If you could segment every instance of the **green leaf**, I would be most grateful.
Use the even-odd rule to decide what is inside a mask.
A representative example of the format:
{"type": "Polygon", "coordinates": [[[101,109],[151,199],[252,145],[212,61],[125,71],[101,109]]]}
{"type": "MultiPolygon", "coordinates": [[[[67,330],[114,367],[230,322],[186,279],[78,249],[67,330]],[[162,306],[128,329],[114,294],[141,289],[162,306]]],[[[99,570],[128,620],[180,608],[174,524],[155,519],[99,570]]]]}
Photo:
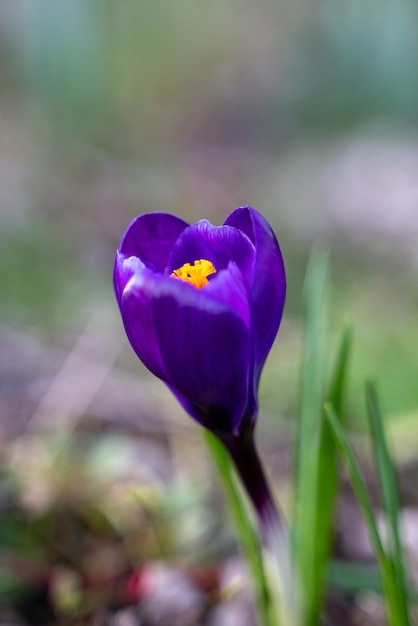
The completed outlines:
{"type": "Polygon", "coordinates": [[[384,429],[383,417],[379,405],[377,393],[374,384],[369,381],[366,384],[366,394],[368,413],[372,437],[372,444],[376,468],[378,476],[382,502],[387,515],[388,533],[388,546],[387,550],[393,570],[393,574],[397,589],[398,612],[401,619],[400,623],[405,625],[409,624],[408,611],[408,595],[402,549],[399,532],[399,505],[395,473],[392,461],[389,452],[384,429]]]}
{"type": "Polygon", "coordinates": [[[353,490],[363,515],[379,568],[389,624],[391,626],[405,626],[405,622],[398,605],[398,587],[394,570],[391,561],[386,555],[378,529],[374,513],[366,486],[357,460],[351,445],[348,440],[339,419],[330,403],[326,403],[324,410],[337,447],[348,472],[353,490]]]}
{"type": "MultiPolygon", "coordinates": [[[[295,496],[293,530],[293,543],[295,564],[301,580],[302,606],[303,617],[302,622],[305,626],[314,626],[318,621],[325,573],[323,558],[324,550],[318,542],[318,534],[321,530],[318,526],[321,521],[318,516],[318,499],[320,495],[320,480],[323,473],[320,457],[324,451],[323,432],[321,427],[322,417],[325,359],[325,338],[327,310],[326,302],[328,269],[328,255],[322,248],[314,248],[308,266],[305,287],[305,319],[304,350],[302,367],[300,413],[298,423],[298,445],[296,453],[295,496]],[[318,553],[322,554],[322,562],[318,562],[318,553]]],[[[325,454],[331,449],[325,442],[325,454]]]]}
{"type": "MultiPolygon", "coordinates": [[[[320,615],[325,593],[325,578],[333,540],[333,528],[335,505],[337,495],[339,478],[338,473],[338,454],[328,422],[323,413],[318,445],[317,496],[315,526],[312,536],[314,559],[316,566],[316,575],[313,581],[315,585],[311,596],[316,599],[316,606],[312,607],[313,614],[320,615]]],[[[343,415],[343,405],[346,387],[348,368],[348,363],[351,351],[352,339],[352,326],[351,321],[348,317],[344,324],[342,335],[336,361],[333,372],[328,397],[340,416],[343,415]]]]}
{"type": "Polygon", "coordinates": [[[351,317],[347,315],[344,320],[343,330],[336,362],[333,373],[330,389],[328,396],[333,405],[336,412],[338,412],[342,409],[346,387],[348,363],[351,352],[353,335],[353,326],[351,317]]]}

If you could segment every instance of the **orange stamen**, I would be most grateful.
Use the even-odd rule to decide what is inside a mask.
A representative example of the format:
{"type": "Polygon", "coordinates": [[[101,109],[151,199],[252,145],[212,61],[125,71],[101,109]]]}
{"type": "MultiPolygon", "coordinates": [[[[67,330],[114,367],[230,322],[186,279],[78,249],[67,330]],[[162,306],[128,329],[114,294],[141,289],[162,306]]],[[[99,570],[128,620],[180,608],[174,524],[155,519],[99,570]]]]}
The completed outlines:
{"type": "Polygon", "coordinates": [[[200,289],[206,286],[208,282],[207,276],[216,273],[216,269],[210,261],[203,259],[195,260],[193,264],[187,263],[172,272],[171,277],[179,279],[189,283],[200,289]]]}

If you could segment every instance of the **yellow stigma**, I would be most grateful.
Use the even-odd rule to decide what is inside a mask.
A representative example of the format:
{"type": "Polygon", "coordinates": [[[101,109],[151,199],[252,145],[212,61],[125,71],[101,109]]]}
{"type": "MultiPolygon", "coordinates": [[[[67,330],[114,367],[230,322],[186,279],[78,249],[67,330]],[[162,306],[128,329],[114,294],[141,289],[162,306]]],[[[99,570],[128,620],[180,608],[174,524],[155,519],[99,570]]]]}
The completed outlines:
{"type": "Polygon", "coordinates": [[[216,273],[216,269],[210,261],[203,259],[195,260],[193,264],[187,263],[172,272],[171,277],[177,278],[193,285],[198,288],[202,288],[206,286],[208,282],[207,276],[216,273]]]}

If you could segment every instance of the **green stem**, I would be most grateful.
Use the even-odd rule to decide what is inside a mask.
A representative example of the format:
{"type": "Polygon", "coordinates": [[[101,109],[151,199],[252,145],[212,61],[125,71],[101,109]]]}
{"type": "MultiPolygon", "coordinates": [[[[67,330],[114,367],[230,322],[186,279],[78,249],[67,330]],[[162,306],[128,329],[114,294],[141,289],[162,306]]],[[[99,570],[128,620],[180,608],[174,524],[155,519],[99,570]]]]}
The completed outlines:
{"type": "Polygon", "coordinates": [[[277,535],[280,532],[281,526],[277,509],[264,469],[261,463],[253,441],[253,436],[244,438],[242,437],[223,437],[222,441],[229,452],[249,498],[253,505],[257,515],[259,523],[260,533],[264,544],[269,548],[277,535]]]}
{"type": "MultiPolygon", "coordinates": [[[[275,579],[275,588],[277,592],[276,605],[276,613],[280,614],[280,623],[284,626],[294,626],[299,623],[298,612],[298,586],[296,579],[290,553],[290,547],[287,530],[279,515],[270,486],[256,449],[252,431],[235,436],[221,434],[219,438],[228,451],[257,516],[260,534],[269,562],[273,567],[272,573],[275,579]]],[[[277,615],[275,625],[277,626],[277,615]]]]}
{"type": "Polygon", "coordinates": [[[254,585],[256,606],[260,624],[264,626],[277,626],[269,587],[264,570],[261,547],[253,525],[249,517],[236,481],[232,473],[230,457],[224,446],[218,438],[205,428],[204,437],[211,456],[217,467],[237,537],[247,563],[254,585]]]}

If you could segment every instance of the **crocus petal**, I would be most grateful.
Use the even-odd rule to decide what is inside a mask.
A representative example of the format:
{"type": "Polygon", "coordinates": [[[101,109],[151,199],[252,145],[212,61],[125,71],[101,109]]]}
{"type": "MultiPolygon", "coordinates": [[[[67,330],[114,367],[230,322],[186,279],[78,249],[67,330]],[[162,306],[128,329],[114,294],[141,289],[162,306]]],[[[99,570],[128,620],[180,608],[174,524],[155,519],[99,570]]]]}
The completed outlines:
{"type": "MultiPolygon", "coordinates": [[[[254,253],[254,245],[243,231],[227,226],[215,227],[206,220],[201,220],[183,231],[176,242],[169,257],[168,274],[184,264],[202,258],[206,259],[212,262],[217,271],[227,268],[230,261],[235,262],[250,285],[253,275],[254,253]]],[[[213,274],[211,280],[215,278],[213,274]]]]}
{"type": "Polygon", "coordinates": [[[114,277],[114,286],[116,297],[120,307],[123,293],[126,285],[134,274],[141,272],[145,267],[141,260],[135,256],[127,257],[118,251],[117,252],[115,261],[113,279],[114,277]]]}
{"type": "Polygon", "coordinates": [[[169,255],[174,244],[180,235],[188,226],[186,222],[173,215],[165,213],[155,212],[156,213],[145,214],[140,216],[133,221],[128,228],[123,238],[119,248],[119,252],[128,257],[134,256],[140,258],[145,265],[153,270],[162,272],[167,264],[169,255]]]}
{"type": "MultiPolygon", "coordinates": [[[[240,426],[246,418],[246,407],[244,403],[238,403],[236,400],[232,406],[232,403],[224,402],[215,406],[203,406],[190,400],[190,399],[180,393],[175,387],[168,385],[168,387],[186,412],[194,419],[203,426],[220,436],[224,435],[228,436],[232,435],[239,436],[240,432],[240,426]]],[[[248,423],[252,419],[251,415],[248,415],[248,423]]]]}
{"type": "Polygon", "coordinates": [[[152,286],[157,276],[142,264],[142,268],[133,274],[122,292],[120,303],[120,307],[125,330],[132,347],[139,358],[154,375],[167,382],[168,378],[161,355],[159,344],[155,329],[152,293],[152,286]]]}
{"type": "Polygon", "coordinates": [[[177,298],[163,297],[154,302],[154,319],[164,364],[170,378],[170,387],[175,390],[177,397],[181,397],[194,407],[193,416],[206,426],[233,432],[240,422],[245,409],[248,390],[248,366],[250,355],[250,342],[248,329],[240,318],[226,308],[215,314],[198,305],[185,307],[177,298]]]}
{"type": "Polygon", "coordinates": [[[286,282],[284,265],[280,249],[276,238],[270,226],[262,215],[250,207],[242,207],[235,210],[227,219],[225,224],[239,229],[246,234],[255,246],[254,278],[250,290],[250,299],[252,332],[254,340],[254,363],[255,385],[257,385],[261,370],[279,328],[284,306],[286,291],[286,282]]]}
{"type": "Polygon", "coordinates": [[[217,421],[220,427],[228,432],[238,425],[245,409],[248,386],[248,365],[250,357],[250,340],[249,331],[243,319],[219,300],[211,297],[193,286],[173,278],[155,274],[146,268],[133,276],[124,290],[121,309],[126,331],[132,346],[139,357],[152,372],[167,383],[183,404],[193,408],[192,416],[206,426],[217,421]]]}
{"type": "Polygon", "coordinates": [[[221,270],[214,279],[209,282],[205,288],[204,295],[213,299],[223,304],[228,308],[236,313],[244,322],[248,329],[250,326],[250,313],[248,289],[244,278],[241,272],[235,263],[230,262],[226,270],[221,270]]]}

